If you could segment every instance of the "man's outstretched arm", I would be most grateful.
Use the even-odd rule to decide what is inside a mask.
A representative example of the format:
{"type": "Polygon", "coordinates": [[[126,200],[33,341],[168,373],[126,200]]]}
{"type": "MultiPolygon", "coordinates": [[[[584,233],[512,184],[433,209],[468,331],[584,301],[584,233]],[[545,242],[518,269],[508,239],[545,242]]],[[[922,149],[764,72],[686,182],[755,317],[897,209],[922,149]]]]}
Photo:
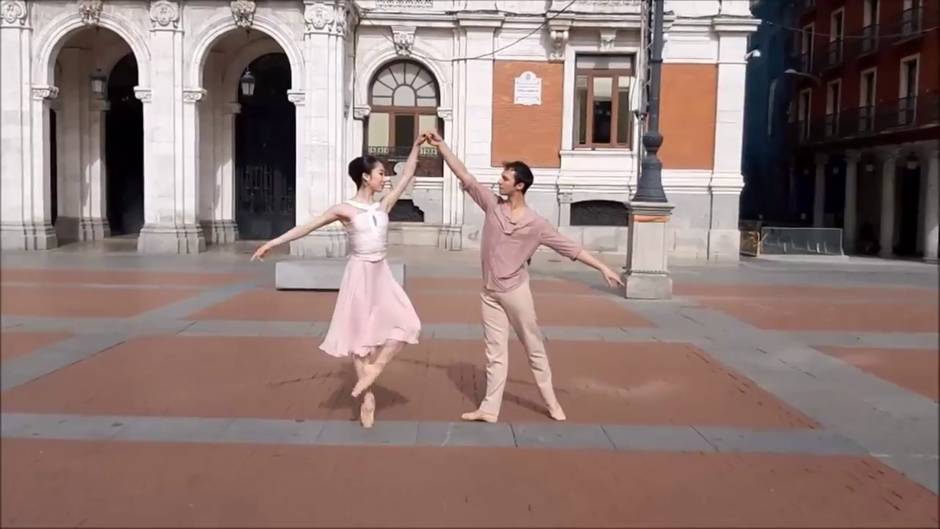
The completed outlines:
{"type": "Polygon", "coordinates": [[[497,202],[496,195],[489,190],[482,186],[466,167],[449,148],[438,133],[434,131],[424,133],[428,143],[437,148],[445,162],[461,183],[464,189],[480,207],[486,210],[497,202]]]}

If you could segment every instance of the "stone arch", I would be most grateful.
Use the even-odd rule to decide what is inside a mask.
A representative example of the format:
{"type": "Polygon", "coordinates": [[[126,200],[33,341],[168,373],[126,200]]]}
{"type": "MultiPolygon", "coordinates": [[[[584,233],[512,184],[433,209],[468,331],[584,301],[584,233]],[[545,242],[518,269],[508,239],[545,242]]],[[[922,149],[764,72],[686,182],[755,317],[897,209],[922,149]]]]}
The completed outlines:
{"type": "Polygon", "coordinates": [[[371,84],[375,75],[390,63],[400,60],[407,60],[418,64],[429,71],[435,78],[438,88],[439,108],[452,108],[452,99],[450,85],[439,64],[440,60],[427,61],[423,57],[433,57],[434,52],[421,46],[416,41],[414,47],[419,57],[408,56],[404,57],[396,54],[394,50],[386,47],[377,47],[376,52],[371,56],[367,56],[363,62],[363,66],[357,74],[357,79],[355,91],[355,105],[369,105],[369,94],[371,84]]]}
{"type": "MultiPolygon", "coordinates": [[[[221,15],[210,21],[195,33],[201,35],[194,48],[190,59],[188,76],[189,86],[201,87],[203,82],[204,66],[209,53],[215,43],[228,32],[240,29],[235,23],[230,14],[221,15]]],[[[283,30],[284,24],[260,14],[255,14],[251,30],[258,30],[272,38],[280,47],[282,52],[287,55],[291,69],[291,90],[303,90],[304,68],[303,56],[291,34],[283,30]]]]}
{"type": "Polygon", "coordinates": [[[223,102],[236,102],[238,98],[238,84],[242,74],[247,67],[256,59],[264,55],[271,53],[284,53],[284,51],[276,41],[266,40],[252,42],[252,43],[240,49],[226,66],[222,79],[222,92],[221,96],[223,102]]]}
{"type": "MultiPolygon", "coordinates": [[[[45,26],[51,28],[37,37],[39,53],[33,67],[33,85],[44,86],[52,85],[54,78],[55,58],[70,36],[76,32],[91,26],[82,21],[80,15],[77,11],[57,16],[45,26]]],[[[138,63],[139,86],[149,86],[150,64],[151,55],[147,39],[132,21],[120,15],[103,11],[97,25],[115,33],[128,44],[138,63]]]]}

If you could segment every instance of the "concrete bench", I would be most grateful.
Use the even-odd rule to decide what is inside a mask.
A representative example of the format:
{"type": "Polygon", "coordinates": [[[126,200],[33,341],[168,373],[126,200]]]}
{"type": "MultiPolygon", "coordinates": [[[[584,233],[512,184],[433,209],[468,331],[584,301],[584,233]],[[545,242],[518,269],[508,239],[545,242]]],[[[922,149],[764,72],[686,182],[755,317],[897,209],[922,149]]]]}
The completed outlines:
{"type": "MultiPolygon", "coordinates": [[[[347,261],[343,259],[320,259],[316,260],[292,260],[276,262],[275,271],[275,285],[277,290],[338,290],[343,276],[347,261]]],[[[394,278],[404,289],[405,283],[405,263],[389,259],[389,265],[394,278]]]]}

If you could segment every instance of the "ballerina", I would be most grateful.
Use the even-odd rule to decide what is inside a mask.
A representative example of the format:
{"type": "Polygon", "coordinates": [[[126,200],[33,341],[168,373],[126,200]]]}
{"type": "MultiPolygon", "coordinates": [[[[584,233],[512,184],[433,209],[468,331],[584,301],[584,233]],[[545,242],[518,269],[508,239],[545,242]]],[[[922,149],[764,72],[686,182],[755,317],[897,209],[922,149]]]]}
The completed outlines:
{"type": "Polygon", "coordinates": [[[419,151],[426,138],[422,135],[415,140],[399,181],[389,193],[376,202],[375,195],[383,190],[385,175],[384,167],[378,159],[368,155],[359,157],[349,162],[348,173],[358,189],[354,198],[333,206],[308,223],[294,228],[258,248],[251,258],[261,260],[272,248],[304,236],[337,220],[344,225],[349,241],[349,257],[340,286],[329,329],[320,349],[334,357],[351,357],[358,378],[351,395],[355,398],[363,395],[360,411],[360,421],[367,429],[374,424],[375,398],[370,387],[394,356],[407,344],[418,344],[421,323],[408,296],[394,278],[386,260],[388,213],[414,178],[419,151]]]}

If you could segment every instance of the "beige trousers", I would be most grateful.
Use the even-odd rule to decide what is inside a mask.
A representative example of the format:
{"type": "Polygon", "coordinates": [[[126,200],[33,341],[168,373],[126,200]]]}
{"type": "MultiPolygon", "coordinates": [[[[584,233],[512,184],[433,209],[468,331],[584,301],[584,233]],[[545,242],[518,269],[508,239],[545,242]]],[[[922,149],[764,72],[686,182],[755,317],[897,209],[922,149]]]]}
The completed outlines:
{"type": "Polygon", "coordinates": [[[558,404],[552,384],[551,370],[538,324],[528,280],[527,281],[514,290],[504,293],[491,292],[484,290],[481,294],[483,323],[487,362],[486,371],[487,378],[486,395],[478,410],[496,418],[499,414],[508,373],[508,351],[510,327],[514,330],[527,352],[529,364],[542,397],[548,407],[553,408],[558,404]]]}

